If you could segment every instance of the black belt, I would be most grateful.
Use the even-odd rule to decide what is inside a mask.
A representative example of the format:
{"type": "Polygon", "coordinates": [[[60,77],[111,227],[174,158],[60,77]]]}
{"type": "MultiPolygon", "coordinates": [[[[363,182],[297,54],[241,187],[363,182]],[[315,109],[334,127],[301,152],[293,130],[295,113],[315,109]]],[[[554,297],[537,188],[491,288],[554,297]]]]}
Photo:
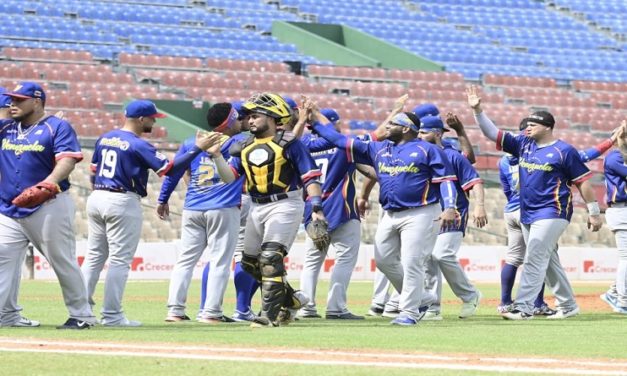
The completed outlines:
{"type": "Polygon", "coordinates": [[[610,203],[609,206],[612,207],[627,207],[627,202],[618,202],[614,203],[610,203]]]}
{"type": "Polygon", "coordinates": [[[95,190],[100,190],[117,193],[126,193],[127,191],[123,189],[119,188],[115,188],[104,187],[100,188],[95,188],[95,190]]]}
{"type": "Polygon", "coordinates": [[[265,196],[252,196],[251,194],[251,200],[255,203],[260,204],[264,204],[279,201],[285,199],[289,197],[287,193],[278,193],[280,194],[276,194],[265,196]]]}

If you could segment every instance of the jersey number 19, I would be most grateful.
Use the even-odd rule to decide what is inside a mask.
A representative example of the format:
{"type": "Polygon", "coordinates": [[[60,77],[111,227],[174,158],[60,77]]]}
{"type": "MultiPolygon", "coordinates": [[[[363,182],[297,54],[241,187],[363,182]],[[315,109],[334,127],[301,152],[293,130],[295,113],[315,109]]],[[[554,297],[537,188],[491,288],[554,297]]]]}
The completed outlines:
{"type": "Polygon", "coordinates": [[[100,168],[99,175],[108,178],[114,178],[115,172],[117,161],[117,152],[113,150],[107,149],[103,149],[101,153],[101,163],[100,168]]]}

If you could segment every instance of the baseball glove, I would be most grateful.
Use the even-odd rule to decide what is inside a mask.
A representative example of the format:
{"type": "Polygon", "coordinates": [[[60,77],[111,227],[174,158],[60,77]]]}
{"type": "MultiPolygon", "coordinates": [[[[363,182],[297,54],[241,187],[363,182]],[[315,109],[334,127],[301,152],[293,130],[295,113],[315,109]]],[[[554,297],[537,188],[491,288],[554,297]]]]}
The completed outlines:
{"type": "Polygon", "coordinates": [[[317,249],[325,254],[327,252],[330,244],[330,237],[328,231],[328,223],[323,220],[318,219],[316,220],[312,220],[308,225],[306,229],[307,234],[312,240],[317,249]]]}
{"type": "Polygon", "coordinates": [[[26,208],[32,208],[40,205],[50,199],[54,198],[61,190],[58,184],[43,181],[26,189],[19,195],[12,200],[12,203],[16,206],[26,208]]]}

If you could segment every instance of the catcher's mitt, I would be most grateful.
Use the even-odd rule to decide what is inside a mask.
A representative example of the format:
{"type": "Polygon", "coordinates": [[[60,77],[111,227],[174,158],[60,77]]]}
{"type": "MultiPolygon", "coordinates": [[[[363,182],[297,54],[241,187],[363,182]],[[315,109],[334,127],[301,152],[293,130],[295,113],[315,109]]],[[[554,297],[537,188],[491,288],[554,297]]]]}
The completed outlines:
{"type": "Polygon", "coordinates": [[[330,244],[330,237],[328,231],[328,223],[323,220],[318,219],[316,220],[312,220],[308,225],[306,229],[307,234],[312,240],[317,249],[325,254],[327,252],[330,244]]]}
{"type": "Polygon", "coordinates": [[[26,208],[32,208],[40,205],[50,199],[54,198],[61,190],[58,184],[43,181],[26,189],[19,195],[12,200],[12,203],[16,206],[26,208]]]}

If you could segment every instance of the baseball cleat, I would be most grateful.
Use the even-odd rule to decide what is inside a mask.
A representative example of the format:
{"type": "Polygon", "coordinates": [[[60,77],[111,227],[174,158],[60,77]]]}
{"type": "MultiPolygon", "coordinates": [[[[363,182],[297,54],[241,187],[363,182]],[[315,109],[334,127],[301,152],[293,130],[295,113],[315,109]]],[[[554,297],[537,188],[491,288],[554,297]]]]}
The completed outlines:
{"type": "Polygon", "coordinates": [[[614,310],[614,312],[622,314],[627,315],[627,306],[618,306],[617,309],[614,310]]]}
{"type": "Polygon", "coordinates": [[[224,315],[223,316],[217,317],[201,317],[196,320],[200,323],[211,324],[228,323],[232,323],[236,321],[224,315]]]}
{"type": "Polygon", "coordinates": [[[600,294],[600,298],[610,306],[614,312],[618,312],[619,308],[617,300],[617,297],[608,293],[600,294]]]}
{"type": "Polygon", "coordinates": [[[443,317],[439,311],[427,311],[423,318],[422,317],[422,321],[439,321],[443,320],[443,317]]]}
{"type": "Polygon", "coordinates": [[[477,293],[475,297],[472,301],[463,303],[462,306],[460,313],[458,317],[462,319],[468,318],[475,315],[480,301],[482,297],[482,296],[481,292],[477,290],[477,293]]]}
{"type": "Polygon", "coordinates": [[[392,325],[403,326],[414,326],[418,324],[418,320],[417,320],[410,316],[405,314],[399,314],[395,319],[390,322],[392,325]]]}
{"type": "Polygon", "coordinates": [[[89,328],[94,325],[84,321],[73,318],[69,318],[63,325],[55,327],[58,329],[69,329],[78,330],[89,329],[89,328]]]}
{"type": "Polygon", "coordinates": [[[372,305],[369,309],[368,313],[365,315],[370,316],[382,316],[384,309],[379,306],[375,305],[372,305]]]}
{"type": "Polygon", "coordinates": [[[250,325],[251,328],[269,328],[274,327],[279,325],[272,322],[266,317],[257,316],[253,322],[250,325]]]}
{"type": "Polygon", "coordinates": [[[190,318],[186,315],[179,316],[177,315],[168,315],[165,319],[164,321],[167,322],[173,322],[190,321],[190,318]]]}
{"type": "Polygon", "coordinates": [[[247,311],[249,312],[243,313],[237,310],[236,309],[232,317],[233,320],[238,322],[249,321],[254,321],[254,320],[256,316],[251,310],[247,311]]]}
{"type": "Polygon", "coordinates": [[[354,314],[350,312],[345,312],[347,313],[335,314],[331,314],[327,313],[325,316],[325,319],[330,320],[363,320],[366,318],[363,316],[354,315],[354,314]]]}
{"type": "Polygon", "coordinates": [[[322,316],[316,312],[314,311],[303,311],[302,309],[297,313],[297,317],[302,318],[322,318],[322,316]]]}
{"type": "Polygon", "coordinates": [[[400,314],[400,310],[396,309],[392,310],[384,310],[384,312],[380,315],[383,317],[392,318],[396,318],[400,314]]]}
{"type": "Polygon", "coordinates": [[[508,304],[506,305],[502,304],[496,307],[498,308],[496,309],[499,314],[503,314],[504,313],[509,312],[514,309],[513,306],[513,304],[508,304]]]}
{"type": "Polygon", "coordinates": [[[517,309],[513,309],[513,310],[506,312],[501,315],[503,319],[510,320],[530,320],[534,318],[534,316],[525,312],[521,311],[517,309]]]}
{"type": "Polygon", "coordinates": [[[39,321],[31,320],[25,317],[21,316],[20,315],[20,319],[16,322],[9,326],[12,327],[37,327],[41,326],[39,321]]]}
{"type": "Polygon", "coordinates": [[[138,321],[130,320],[129,320],[125,318],[123,320],[116,322],[110,322],[102,321],[102,325],[106,327],[138,327],[142,326],[142,323],[138,321]]]}
{"type": "Polygon", "coordinates": [[[552,315],[553,316],[548,316],[547,319],[564,319],[575,316],[580,312],[579,306],[578,308],[577,306],[572,309],[568,310],[564,310],[558,309],[556,314],[552,315]]]}
{"type": "Polygon", "coordinates": [[[533,313],[534,316],[551,316],[556,314],[557,312],[558,311],[551,308],[546,304],[544,304],[540,307],[535,307],[533,313]]]}

